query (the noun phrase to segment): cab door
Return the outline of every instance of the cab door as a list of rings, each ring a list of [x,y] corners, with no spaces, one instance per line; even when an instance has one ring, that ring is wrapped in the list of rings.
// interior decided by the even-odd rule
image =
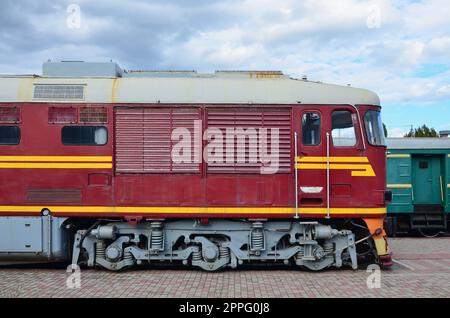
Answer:
[[[441,196],[441,190],[442,186],[441,181],[440,158],[436,156],[425,156],[419,157],[413,156],[413,172],[414,170],[413,178],[414,200],[414,204],[441,204],[443,200]]]
[[[323,112],[317,107],[298,107],[294,112],[295,119],[294,122],[297,135],[297,152],[296,156],[298,205],[303,208],[311,207],[322,208],[326,206],[326,170],[321,168],[326,162],[326,136],[324,132],[326,130]]]

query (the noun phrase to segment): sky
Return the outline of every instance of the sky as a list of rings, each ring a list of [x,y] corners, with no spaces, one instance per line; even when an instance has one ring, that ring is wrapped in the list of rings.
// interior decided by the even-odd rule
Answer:
[[[299,78],[306,75],[307,79],[371,89],[380,95],[383,107],[383,118],[391,137],[401,136],[413,126],[425,124],[439,130],[450,130],[450,0],[258,0],[156,0],[152,1],[130,0],[62,1],[0,0],[0,74],[41,74],[42,63],[48,60],[116,61],[123,69],[166,70],[170,69],[209,72],[217,70],[280,70],[293,77]]]

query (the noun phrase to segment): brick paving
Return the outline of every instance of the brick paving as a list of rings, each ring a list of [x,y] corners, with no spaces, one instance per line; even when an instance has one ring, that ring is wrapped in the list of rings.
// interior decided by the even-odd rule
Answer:
[[[46,269],[26,268],[18,269],[0,268],[0,297],[82,297],[86,298],[101,297],[150,297],[159,298],[176,297],[185,298],[218,297],[227,298],[232,297],[255,298],[278,297],[439,297],[450,298],[450,238],[425,239],[421,238],[396,238],[390,239],[395,261],[393,269],[381,273],[381,288],[368,289],[366,281],[370,274],[364,270],[355,271],[347,269],[322,271],[318,273],[293,269],[260,269],[250,268],[210,273],[195,269],[156,269],[140,268],[117,273],[104,270],[86,269],[81,272],[81,289],[68,289],[65,282],[70,275],[63,269]]]

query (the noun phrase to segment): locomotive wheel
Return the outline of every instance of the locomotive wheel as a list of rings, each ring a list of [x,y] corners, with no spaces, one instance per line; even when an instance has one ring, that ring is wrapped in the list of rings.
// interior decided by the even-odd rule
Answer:
[[[439,230],[434,230],[426,229],[424,233],[424,230],[420,228],[419,227],[418,231],[423,237],[428,238],[435,238],[442,234],[444,234],[445,233]]]

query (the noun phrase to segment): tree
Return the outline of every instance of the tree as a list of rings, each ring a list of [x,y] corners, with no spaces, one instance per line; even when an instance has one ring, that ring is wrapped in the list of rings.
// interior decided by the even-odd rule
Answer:
[[[388,136],[388,133],[386,125],[383,123],[383,127],[384,135],[387,139]]]
[[[431,128],[427,127],[425,124],[420,127],[413,129],[403,137],[407,137],[422,138],[425,137],[439,137],[438,134],[434,128]]]

